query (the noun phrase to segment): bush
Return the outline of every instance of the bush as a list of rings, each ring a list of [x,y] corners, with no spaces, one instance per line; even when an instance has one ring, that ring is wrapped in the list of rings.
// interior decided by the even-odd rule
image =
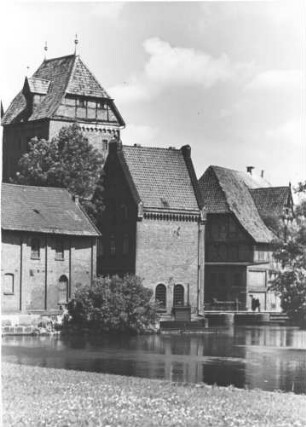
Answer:
[[[139,333],[144,332],[154,325],[157,315],[157,305],[151,301],[152,294],[151,290],[143,286],[139,277],[131,275],[127,275],[122,278],[117,276],[96,279],[92,286],[81,287],[75,293],[74,299],[68,303],[68,319],[65,323],[64,329],[72,327],[78,330],[89,329],[92,333],[111,332],[120,333],[118,332]]]

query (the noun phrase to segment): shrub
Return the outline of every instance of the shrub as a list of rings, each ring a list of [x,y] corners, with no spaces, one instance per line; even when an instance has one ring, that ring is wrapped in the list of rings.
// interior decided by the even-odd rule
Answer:
[[[157,314],[157,307],[155,303],[151,301],[152,294],[151,290],[143,286],[140,278],[132,275],[127,275],[122,278],[116,276],[96,279],[92,285],[79,288],[75,293],[74,299],[68,303],[68,308],[69,320],[65,322],[65,328],[73,327],[79,330],[88,329],[92,332],[96,333],[105,332],[117,332],[140,333],[144,332],[155,323]]]

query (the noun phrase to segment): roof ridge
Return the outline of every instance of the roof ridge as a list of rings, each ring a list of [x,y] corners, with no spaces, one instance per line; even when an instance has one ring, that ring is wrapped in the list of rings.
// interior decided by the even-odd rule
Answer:
[[[76,59],[79,57],[75,55],[73,55],[74,57],[74,59],[72,67],[70,71],[70,74],[64,89],[63,93],[64,97],[67,91],[67,89],[72,79],[73,74],[76,66],[76,61],[77,63]]]
[[[7,186],[22,187],[31,188],[40,189],[45,188],[49,190],[62,190],[67,192],[70,194],[68,190],[66,188],[62,187],[55,187],[43,186],[31,185],[19,184],[3,182],[0,184],[3,186]]]
[[[65,55],[58,57],[48,59],[44,59],[43,63],[48,62],[54,61],[55,60],[67,58],[75,56],[73,57],[77,56],[75,54],[71,54],[69,55]]]
[[[170,152],[168,151],[173,151],[180,152],[181,150],[180,148],[172,147],[162,147],[148,146],[144,146],[139,144],[135,144],[131,145],[123,144],[123,148],[127,147],[130,148],[138,148],[153,149],[157,149],[164,150]]]
[[[105,87],[102,87],[99,81],[93,73],[88,67],[83,60],[82,60],[80,56],[77,56],[78,58],[86,69],[91,75],[97,84],[107,96],[108,98],[113,100],[108,93],[104,88]]]

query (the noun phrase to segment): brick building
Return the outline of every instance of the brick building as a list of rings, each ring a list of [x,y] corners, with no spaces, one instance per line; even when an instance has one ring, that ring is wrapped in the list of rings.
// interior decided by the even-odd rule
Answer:
[[[193,312],[202,312],[204,285],[204,223],[201,209],[202,204],[190,155],[190,146],[185,146],[180,149],[133,146],[124,146],[119,142],[110,142],[109,154],[105,166],[105,198],[106,210],[100,225],[103,237],[98,259],[98,271],[104,275],[132,273],[142,277],[145,285],[151,288],[165,310],[169,313],[174,305],[191,305]]]
[[[78,204],[74,202],[67,190],[58,188],[35,187],[7,184],[3,183],[2,188],[2,198],[1,202],[2,216],[2,267],[1,271],[2,289],[1,295],[2,305],[2,313],[35,312],[58,310],[60,304],[66,303],[78,285],[90,284],[96,273],[96,241],[99,233]]]
[[[276,266],[273,257],[273,249],[272,242],[277,238],[273,231],[284,215],[292,214],[293,205],[291,187],[273,187],[265,180],[250,173],[245,173],[211,165],[199,180],[199,184],[204,204],[207,209],[207,221],[205,245],[205,309],[214,309],[227,310],[251,308],[252,298],[259,299],[262,311],[280,311],[280,302],[274,293],[268,291],[269,282]]]
[[[4,181],[15,174],[18,161],[22,154],[26,152],[28,141],[34,137],[42,138],[49,140],[56,136],[62,127],[77,122],[80,126],[84,134],[92,145],[106,155],[110,139],[120,137],[120,130],[125,124],[113,100],[107,93],[92,74],[79,56],[75,54],[58,58],[44,60],[32,77],[26,77],[22,89],[13,100],[2,118],[3,132],[3,175]]]

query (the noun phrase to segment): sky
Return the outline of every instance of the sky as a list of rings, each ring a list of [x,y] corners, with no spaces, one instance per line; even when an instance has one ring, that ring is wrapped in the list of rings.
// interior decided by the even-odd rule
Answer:
[[[2,2],[0,27],[1,47],[1,98],[5,109],[23,85],[25,74],[32,75],[44,59],[44,44],[48,44],[47,59],[73,53],[75,34],[79,34],[78,54],[113,98],[127,125],[121,136],[123,144],[140,144],[145,146],[178,147],[189,143],[197,176],[201,176],[209,165],[216,165],[238,170],[246,170],[246,166],[254,166],[255,175],[264,171],[265,177],[273,186],[295,184],[306,179],[305,109],[306,91],[306,6],[303,1],[145,2],[50,2],[40,0],[39,2],[19,1]]]

